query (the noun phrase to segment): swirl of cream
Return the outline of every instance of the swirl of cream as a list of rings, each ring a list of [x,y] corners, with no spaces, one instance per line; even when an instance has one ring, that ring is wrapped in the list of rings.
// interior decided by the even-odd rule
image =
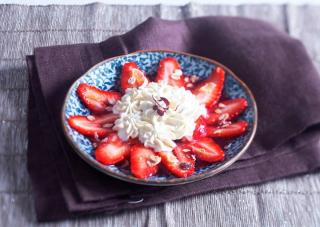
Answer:
[[[204,105],[199,104],[195,96],[190,91],[183,88],[174,87],[160,82],[160,83],[151,82],[138,88],[129,88],[120,100],[114,105],[113,110],[114,113],[119,114],[119,118],[115,121],[114,130],[117,130],[118,134],[121,139],[126,141],[130,138],[138,138],[147,147],[152,147],[156,151],[162,151],[166,152],[171,151],[176,145],[175,140],[178,140],[184,137],[191,138],[196,125],[195,122],[198,118],[206,112]],[[154,108],[156,101],[162,98],[168,99],[169,103],[168,108],[161,117]]]

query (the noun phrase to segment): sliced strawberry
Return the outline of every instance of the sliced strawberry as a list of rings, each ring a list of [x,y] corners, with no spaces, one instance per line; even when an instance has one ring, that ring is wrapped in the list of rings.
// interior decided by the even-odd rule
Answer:
[[[166,57],[168,58],[164,58],[160,61],[156,77],[156,82],[163,81],[167,84],[171,85],[172,86],[183,87],[185,84],[184,77],[182,73],[180,65],[176,59],[171,57]]]
[[[201,104],[205,104],[207,108],[209,108],[213,106],[217,103],[220,98],[223,88],[224,81],[225,77],[225,71],[220,67],[216,67],[211,74],[207,79],[199,83],[192,91],[192,92],[197,98]]]
[[[199,117],[197,121],[196,122],[196,126],[193,133],[193,139],[198,139],[204,137],[208,136],[207,135],[206,126],[207,128],[206,123],[203,117]]]
[[[191,147],[192,151],[196,156],[198,158],[203,161],[210,162],[215,162],[223,160],[225,155],[223,150],[222,150],[218,144],[217,144],[210,138],[205,137],[191,143],[190,144],[189,146]]]
[[[161,157],[161,161],[165,168],[172,174],[177,177],[181,177],[182,178],[187,177],[193,174],[195,170],[195,160],[193,156],[190,153],[191,150],[182,145],[178,145],[173,151],[173,153],[169,152],[159,152],[159,156]]]
[[[116,104],[114,103],[121,98],[121,94],[119,92],[111,91],[105,91],[92,86],[85,83],[83,83],[78,86],[77,91],[78,96],[87,108],[94,113],[103,113],[107,111],[111,111],[106,108],[110,105]]]
[[[248,104],[247,100],[243,98],[236,98],[238,99],[233,99],[220,102],[217,106],[217,108],[212,112],[214,113],[208,113],[208,115],[204,117],[207,124],[215,124],[220,121],[221,122],[229,121],[235,118],[241,114],[246,108]]]
[[[95,156],[96,160],[105,165],[112,165],[117,163],[123,160],[130,155],[130,147],[128,143],[124,142],[114,133],[112,133],[107,137],[101,141],[101,142],[95,151]]]
[[[130,168],[133,175],[138,178],[143,179],[147,178],[156,174],[158,170],[161,159],[159,156],[157,156],[153,150],[145,147],[141,144],[142,145],[135,145],[131,147],[130,156],[130,160],[131,164]]]
[[[73,116],[69,117],[68,122],[70,126],[71,127],[80,133],[86,136],[102,138],[113,131],[112,128],[114,122],[117,118],[118,116],[114,114],[102,114],[104,115],[95,116],[91,115],[87,116]]]
[[[128,88],[138,87],[142,85],[146,82],[148,81],[148,80],[144,73],[143,73],[135,62],[128,62],[123,65],[121,75],[121,87],[123,91],[127,89]]]
[[[228,124],[218,127],[207,127],[207,130],[208,136],[213,137],[226,138],[230,138],[239,136],[243,134],[247,130],[248,124],[246,121],[238,121],[238,122],[230,124]]]

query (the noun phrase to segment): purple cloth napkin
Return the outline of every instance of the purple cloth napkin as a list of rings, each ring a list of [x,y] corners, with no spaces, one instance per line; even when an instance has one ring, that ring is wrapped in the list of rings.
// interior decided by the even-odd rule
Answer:
[[[320,167],[320,114],[320,78],[300,41],[293,39],[264,22],[236,17],[205,17],[176,21],[170,21],[151,18],[124,35],[112,37],[103,42],[95,44],[82,44],[36,48],[33,56],[27,56],[30,84],[28,126],[29,131],[28,168],[32,180],[37,216],[39,221],[57,220],[83,214],[99,212],[114,213],[122,210],[148,206],[201,193],[253,184],[313,171]],[[224,64],[237,74],[252,90],[257,102],[259,114],[257,134],[247,153],[237,162],[222,174],[197,182],[181,186],[161,187],[141,186],[120,181],[107,176],[95,170],[81,160],[71,148],[63,136],[60,120],[60,113],[65,95],[73,82],[95,64],[107,58],[139,50],[166,49],[187,52],[214,59]]]

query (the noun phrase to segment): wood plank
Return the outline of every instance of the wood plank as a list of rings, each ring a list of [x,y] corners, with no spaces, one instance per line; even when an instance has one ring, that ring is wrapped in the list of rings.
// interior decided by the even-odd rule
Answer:
[[[287,31],[287,23],[286,10],[287,6],[285,5],[272,5],[263,4],[259,5],[242,5],[238,7],[238,15],[240,16],[249,18],[262,20],[270,23],[280,30],[285,31]]]
[[[7,60],[1,60],[0,58],[0,90],[9,89],[24,89],[28,88],[27,70],[25,61],[24,60],[11,60],[5,59]]]
[[[288,226],[305,226],[307,222],[309,226],[316,226],[319,222],[319,209],[317,208],[320,201],[320,197],[318,193],[310,194],[285,193],[281,194],[271,191],[258,194],[254,188],[247,187],[235,190],[196,196],[185,199],[165,204],[165,215],[168,225],[166,226],[182,226],[186,227],[201,226],[209,227],[210,226]],[[282,185],[286,181],[282,181]]]
[[[29,192],[31,191],[30,180],[27,171],[26,164],[27,166],[26,156],[24,155],[5,155],[1,154],[0,157],[0,164],[1,168],[0,175],[0,193],[7,192]]]
[[[0,220],[1,226],[35,226],[35,214],[32,197],[31,193],[0,193]]]
[[[290,19],[288,23],[289,31],[290,35],[297,38],[301,40],[306,47],[318,70],[320,73],[320,41],[319,43],[320,35],[320,24],[316,22],[319,20],[320,10],[320,6],[309,6],[304,6],[299,7],[295,6],[287,6],[287,13]]]
[[[8,5],[0,9],[0,30],[23,30],[32,29],[45,30],[49,28],[62,29],[76,28],[79,29],[96,28],[116,30],[121,31],[130,29],[137,24],[149,17],[157,15],[158,10],[158,6],[143,6],[109,5],[97,3],[93,4],[90,4],[84,7],[82,6],[67,6],[55,5],[47,6],[45,10],[41,7],[31,7],[19,5]],[[13,15],[20,15],[13,20],[7,20]]]
[[[27,114],[28,89],[6,89],[4,90],[0,90],[0,101],[1,105],[0,114],[0,121],[7,121],[22,120],[26,120]]]
[[[112,215],[106,215],[102,214],[93,216],[88,216],[71,220],[67,220],[63,221],[37,225],[33,203],[33,196],[29,193],[0,193],[0,220],[1,226],[26,226],[30,227],[35,226],[52,226],[67,227],[76,226],[83,227],[106,226],[115,226],[119,227],[126,226],[145,226],[160,227],[165,226],[161,219],[163,215],[163,209],[159,206],[155,206],[143,209],[127,211]]]
[[[30,32],[13,33],[9,32],[0,33],[1,36],[0,49],[4,51],[0,51],[0,59],[25,58],[25,55],[29,55],[32,54],[35,47],[55,45],[70,44],[78,43],[95,42],[99,42],[110,36],[114,34],[113,31],[95,30],[86,30],[71,29],[67,30],[49,30],[42,32],[37,32],[37,30],[30,30]],[[11,49],[6,46],[14,46],[18,43],[21,43],[21,40],[29,40],[22,43],[24,44],[18,48]]]
[[[14,156],[15,155],[25,155],[25,154],[27,150],[27,122],[24,120],[10,121],[6,121],[2,120],[1,122],[0,120],[0,130],[1,134],[0,141],[0,154],[10,155]]]

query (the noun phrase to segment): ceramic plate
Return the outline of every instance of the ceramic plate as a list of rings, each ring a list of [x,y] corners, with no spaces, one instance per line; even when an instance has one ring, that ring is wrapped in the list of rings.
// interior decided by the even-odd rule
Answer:
[[[67,94],[62,111],[62,120],[65,136],[74,149],[74,151],[78,154],[89,164],[95,168],[106,174],[119,179],[130,182],[140,184],[161,186],[174,185],[188,183],[203,179],[217,174],[229,167],[233,163],[245,152],[252,141],[256,131],[257,123],[257,112],[255,100],[250,90],[233,72],[221,64],[213,60],[185,53],[168,51],[141,51],[130,54],[116,57],[104,61],[96,65],[74,82]],[[77,115],[90,115],[89,111],[81,102],[76,93],[76,89],[80,83],[87,83],[104,90],[114,89],[118,89],[119,79],[122,65],[126,62],[133,61],[137,63],[139,67],[149,75],[155,74],[160,60],[166,57],[173,57],[177,59],[181,65],[182,71],[187,75],[196,75],[204,79],[208,76],[215,67],[219,66],[224,68],[226,72],[226,76],[224,84],[223,97],[229,99],[244,97],[248,102],[248,107],[239,119],[246,120],[249,124],[247,132],[243,135],[232,140],[224,147],[225,153],[225,157],[224,161],[208,165],[199,169],[191,176],[187,178],[177,178],[171,175],[164,174],[153,176],[147,179],[139,179],[132,176],[128,170],[122,169],[114,165],[109,166],[103,165],[96,161],[94,157],[94,150],[90,140],[68,126],[67,120],[70,116]]]

